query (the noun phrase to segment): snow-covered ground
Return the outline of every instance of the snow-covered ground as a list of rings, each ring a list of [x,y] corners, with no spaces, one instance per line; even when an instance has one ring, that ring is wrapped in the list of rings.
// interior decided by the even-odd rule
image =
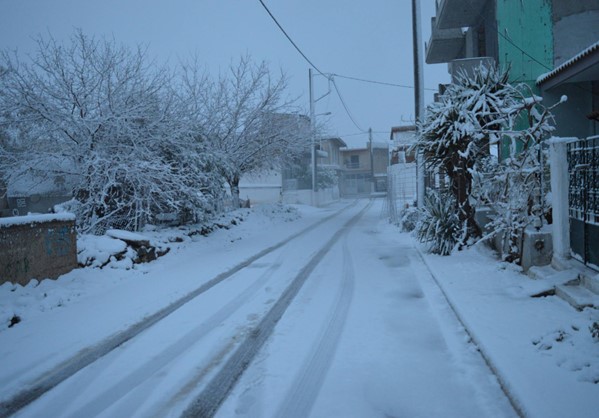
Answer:
[[[176,416],[182,412],[183,401],[196,393],[192,386],[216,374],[218,362],[200,369],[188,365],[229,355],[237,341],[223,348],[233,329],[240,340],[257,324],[289,282],[317,255],[320,248],[342,230],[321,262],[315,264],[305,283],[220,410],[218,416],[266,417],[270,416],[357,417],[388,416],[511,416],[515,414],[500,388],[501,383],[519,412],[530,417],[596,417],[599,409],[599,342],[594,342],[588,328],[599,316],[595,309],[578,312],[557,297],[531,298],[547,284],[524,276],[514,266],[498,262],[483,246],[447,257],[424,255],[409,235],[400,233],[383,218],[383,200],[377,200],[353,226],[342,225],[367,204],[362,202],[272,252],[183,307],[68,380],[16,415],[21,416]],[[43,373],[143,320],[263,250],[270,248],[350,204],[342,201],[327,208],[264,206],[238,211],[236,225],[204,236],[190,234],[193,228],[145,231],[141,233],[161,248],[170,247],[171,252],[151,263],[133,265],[130,259],[98,261],[54,280],[33,281],[25,287],[5,283],[0,290],[0,403],[38,382]],[[99,258],[121,241],[105,238],[103,243],[86,237],[80,258]],[[213,312],[204,322],[199,320],[203,311]],[[207,334],[200,346],[195,341]],[[113,406],[103,410],[102,401]]]

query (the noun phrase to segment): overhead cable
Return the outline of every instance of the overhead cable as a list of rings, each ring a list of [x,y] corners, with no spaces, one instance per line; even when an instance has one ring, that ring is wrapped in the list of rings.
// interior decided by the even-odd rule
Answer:
[[[258,0],[263,7],[269,15],[285,36],[305,60],[319,73],[324,76],[325,74],[315,65],[313,63],[302,51],[287,33],[268,8],[262,0]]]
[[[337,94],[344,108],[346,113],[354,125],[358,130],[363,132],[367,132],[359,126],[352,115],[345,101],[342,96],[334,78],[332,78],[332,83]]]

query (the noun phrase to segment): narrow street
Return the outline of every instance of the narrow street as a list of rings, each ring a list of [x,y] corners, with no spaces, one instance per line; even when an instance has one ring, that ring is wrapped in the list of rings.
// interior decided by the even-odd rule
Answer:
[[[276,248],[204,291],[174,312],[84,367],[14,415],[20,417],[210,416],[229,417],[386,417],[413,416],[507,417],[515,415],[495,379],[473,347],[429,276],[415,249],[381,226],[382,198],[347,206],[333,217]]]
[[[508,417],[516,415],[490,372],[466,336],[411,244],[377,226],[381,221],[382,200],[377,200],[353,227],[348,228],[312,274],[275,329],[273,335],[240,380],[218,413],[218,417],[426,417],[440,416],[455,417]]]

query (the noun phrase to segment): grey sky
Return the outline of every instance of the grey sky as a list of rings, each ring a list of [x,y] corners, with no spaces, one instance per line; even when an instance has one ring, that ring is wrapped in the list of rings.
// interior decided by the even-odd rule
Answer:
[[[241,55],[248,53],[257,61],[266,60],[276,69],[282,68],[290,78],[290,94],[301,97],[297,104],[304,110],[308,109],[308,64],[287,40],[257,0],[0,0],[0,48],[18,48],[23,53],[31,52],[33,44],[32,37],[38,34],[51,33],[56,39],[65,39],[76,27],[88,34],[113,36],[117,41],[133,46],[140,43],[149,45],[149,53],[159,60],[178,60],[196,53],[211,71],[216,71]],[[287,32],[316,66],[323,72],[413,86],[411,24],[411,0],[264,0],[266,4]],[[377,140],[387,139],[391,126],[408,123],[413,116],[413,91],[409,89],[377,85],[337,78],[337,85],[355,121],[363,129],[373,128]],[[347,115],[338,97],[334,92],[317,103],[316,114],[332,112],[328,124],[330,133],[339,135],[350,144],[363,144],[369,136],[360,132]],[[438,83],[448,81],[446,65],[425,66],[425,87],[435,88]],[[434,13],[434,0],[422,0],[423,40],[427,41],[430,35],[430,18]],[[328,91],[324,77],[315,77],[315,96],[319,97]],[[424,96],[427,103],[433,99],[430,91]]]

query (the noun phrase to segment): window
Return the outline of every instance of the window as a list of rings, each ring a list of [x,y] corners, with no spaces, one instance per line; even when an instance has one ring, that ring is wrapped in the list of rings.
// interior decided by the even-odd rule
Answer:
[[[350,161],[348,165],[348,168],[351,168],[356,169],[360,167],[359,159],[359,155],[351,155],[350,157]]]

